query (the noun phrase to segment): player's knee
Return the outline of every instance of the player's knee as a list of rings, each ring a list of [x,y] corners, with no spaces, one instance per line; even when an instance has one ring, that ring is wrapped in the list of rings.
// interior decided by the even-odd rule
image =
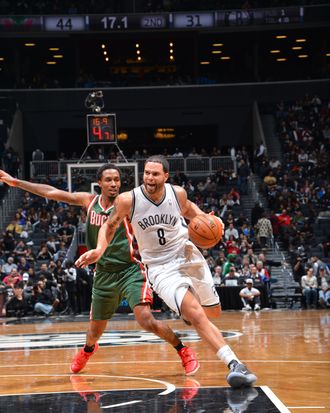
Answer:
[[[193,326],[197,326],[202,324],[205,323],[206,317],[206,315],[203,309],[200,305],[193,305],[195,306],[191,306],[188,310],[184,311],[183,311],[182,315],[184,319],[191,322]]]
[[[150,313],[150,316],[147,317],[140,320],[139,323],[143,329],[149,332],[156,332],[157,330],[157,323],[158,323]]]

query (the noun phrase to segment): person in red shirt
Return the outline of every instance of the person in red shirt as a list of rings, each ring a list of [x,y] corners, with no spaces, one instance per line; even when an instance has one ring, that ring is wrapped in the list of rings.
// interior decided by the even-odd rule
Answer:
[[[240,254],[240,250],[237,246],[237,244],[235,240],[231,238],[234,238],[231,236],[229,240],[226,242],[227,252],[229,254],[234,254],[238,255]]]
[[[279,225],[281,228],[285,227],[289,227],[291,224],[291,217],[287,212],[285,209],[283,209],[281,214],[278,217],[278,221]]]

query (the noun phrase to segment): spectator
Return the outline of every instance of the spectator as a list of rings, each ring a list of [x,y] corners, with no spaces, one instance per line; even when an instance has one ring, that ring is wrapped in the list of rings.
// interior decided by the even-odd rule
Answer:
[[[21,281],[22,281],[22,276],[18,273],[16,268],[13,268],[11,272],[11,273],[4,277],[3,282],[6,286],[13,288],[14,288],[15,284],[16,284]]]
[[[48,231],[55,234],[60,229],[60,225],[58,221],[58,217],[55,215],[53,215],[52,218],[51,222],[49,226]]]
[[[248,311],[254,310],[258,312],[261,308],[260,303],[260,291],[257,289],[253,287],[253,280],[251,279],[247,279],[246,282],[246,287],[241,290],[239,294],[241,298],[243,305],[243,310]]]
[[[60,242],[64,242],[66,247],[70,247],[69,246],[71,243],[74,231],[74,230],[67,220],[66,219],[63,223],[63,224],[57,231],[57,232]]]
[[[236,272],[236,268],[233,266],[231,266],[229,271],[227,275],[225,276],[223,280],[223,284],[226,286],[236,286],[238,285],[239,273]]]
[[[258,259],[257,255],[255,255],[252,248],[249,248],[246,255],[244,257],[248,262],[250,264],[254,264],[255,266],[258,260]]]
[[[68,260],[65,265],[64,276],[65,283],[65,287],[68,293],[69,299],[69,304],[71,312],[75,314],[77,313],[77,272],[75,268],[74,267],[73,262]]]
[[[252,209],[251,214],[251,223],[252,227],[254,227],[259,219],[260,217],[261,219],[263,212],[264,214],[264,208],[259,204],[261,203],[257,202]]]
[[[221,285],[222,269],[222,267],[218,265],[214,267],[213,276],[214,285],[217,286]]]
[[[44,159],[44,153],[38,148],[36,149],[32,152],[32,161],[43,161]]]
[[[40,269],[37,273],[37,278],[38,280],[43,279],[45,279],[52,282],[54,280],[51,273],[48,268],[48,264],[47,263],[43,263],[40,265]]]
[[[225,231],[224,237],[227,242],[232,235],[234,239],[237,240],[239,239],[239,234],[237,229],[235,228],[233,223],[230,223],[229,226]]]
[[[34,303],[34,311],[38,313],[42,313],[43,314],[48,315],[52,314],[55,310],[59,303],[59,299],[55,298],[51,290],[46,287],[46,283],[44,280],[40,280],[34,285],[32,295],[32,299]]]
[[[307,309],[316,308],[317,300],[317,292],[318,286],[317,279],[313,274],[313,268],[308,268],[307,272],[308,273],[301,278],[301,283],[302,291],[306,301],[306,307]]]
[[[13,292],[14,296],[10,298],[5,307],[7,317],[22,317],[27,315],[29,310],[29,304],[28,300],[24,297],[23,292],[23,288],[24,286],[22,280],[14,285]]]
[[[330,275],[330,271],[325,262],[324,262],[319,258],[316,256],[312,256],[311,259],[312,266],[313,270],[313,274],[315,277],[319,277],[320,273],[320,269],[324,269],[325,273],[325,274]]]
[[[260,217],[255,227],[257,235],[258,242],[261,248],[265,248],[267,244],[268,245],[271,246],[271,240],[273,237],[273,233],[272,226],[270,221],[266,216],[264,213],[261,218]]]
[[[171,155],[174,157],[183,157],[183,153],[178,149],[180,148],[176,148],[174,153]]]
[[[250,270],[251,278],[254,284],[254,285],[259,286],[263,285],[263,282],[259,275],[257,268],[255,265],[251,264],[250,266]]]
[[[11,273],[13,269],[17,270],[17,266],[14,262],[14,259],[11,255],[9,258],[8,256],[7,262],[2,267],[2,272],[6,275],[10,274]]]
[[[58,251],[54,254],[53,258],[56,263],[59,259],[60,260],[63,262],[65,258],[67,253],[67,249],[64,242],[60,242]]]
[[[330,308],[330,277],[326,272],[325,268],[321,267],[319,270],[319,278],[318,282],[319,286],[319,303],[322,308]]]
[[[246,195],[248,190],[247,186],[249,177],[250,177],[250,169],[248,165],[246,163],[244,159],[241,159],[239,163],[238,170],[237,175],[238,173],[238,189],[240,194]]]
[[[28,272],[29,269],[31,265],[29,263],[26,259],[25,257],[21,257],[17,266],[18,271],[21,273]]]
[[[235,265],[235,261],[237,257],[237,255],[235,254],[228,254],[227,256],[227,260],[224,264],[223,269],[223,276],[226,276],[229,272],[231,267]]]

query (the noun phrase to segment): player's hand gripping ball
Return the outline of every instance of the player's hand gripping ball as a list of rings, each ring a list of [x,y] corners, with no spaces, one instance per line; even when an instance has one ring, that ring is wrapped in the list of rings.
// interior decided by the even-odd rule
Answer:
[[[221,219],[213,215],[204,214],[195,216],[190,222],[188,226],[189,238],[197,247],[207,249],[212,247],[219,243],[223,236],[224,230],[224,225]]]

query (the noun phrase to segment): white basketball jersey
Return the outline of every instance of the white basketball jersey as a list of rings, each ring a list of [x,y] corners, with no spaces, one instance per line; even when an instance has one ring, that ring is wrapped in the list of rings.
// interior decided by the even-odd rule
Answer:
[[[133,190],[133,202],[131,222],[143,263],[148,265],[163,264],[168,262],[174,258],[180,248],[188,239],[188,228],[184,219],[181,215],[180,206],[174,189],[172,185],[166,183],[164,197],[158,204],[149,199],[143,185]]]

